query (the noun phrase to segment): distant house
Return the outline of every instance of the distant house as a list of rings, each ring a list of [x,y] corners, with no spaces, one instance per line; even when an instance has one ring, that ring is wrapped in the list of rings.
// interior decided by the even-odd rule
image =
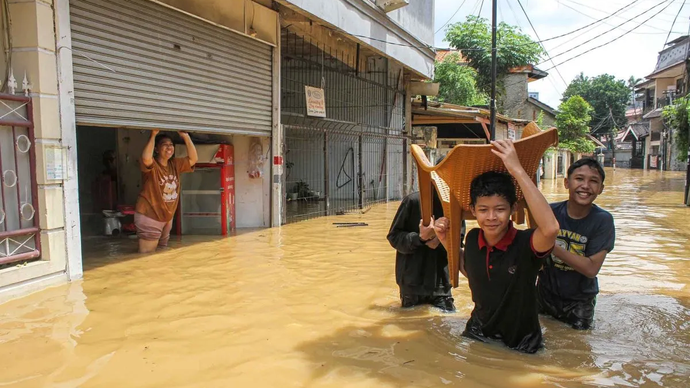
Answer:
[[[512,69],[502,78],[503,90],[500,91],[498,99],[498,108],[500,112],[510,117],[526,120],[533,121],[537,120],[541,112],[543,112],[543,125],[548,126],[554,126],[556,118],[556,110],[548,105],[538,100],[534,95],[530,96],[528,89],[528,83],[547,77],[548,73],[538,69],[532,65],[527,65]]]
[[[627,128],[618,132],[614,140],[616,147],[615,152],[616,166],[624,168],[643,168],[644,164],[644,148],[645,140],[649,135],[649,123],[645,122],[633,122],[628,124]],[[605,156],[605,163],[608,167],[612,164],[613,151],[608,149],[604,152]]]
[[[664,127],[662,111],[665,106],[672,104],[674,99],[685,96],[687,92],[684,78],[687,71],[687,63],[690,46],[690,36],[683,36],[669,42],[666,47],[659,54],[654,71],[646,77],[646,81],[638,85],[635,90],[636,101],[641,102],[643,116],[639,122],[644,123],[648,129],[648,134],[638,140],[644,144],[639,146],[642,150],[642,168],[649,169],[680,170],[685,169],[684,163],[678,161],[677,152],[673,143],[674,137],[672,129]],[[627,138],[632,134],[628,133]]]

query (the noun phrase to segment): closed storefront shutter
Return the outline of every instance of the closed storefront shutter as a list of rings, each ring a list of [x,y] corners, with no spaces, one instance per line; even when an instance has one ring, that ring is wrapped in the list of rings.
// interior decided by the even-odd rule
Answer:
[[[155,3],[144,0],[70,0],[76,117],[78,125],[95,125],[218,133],[270,136],[272,113],[272,46]]]

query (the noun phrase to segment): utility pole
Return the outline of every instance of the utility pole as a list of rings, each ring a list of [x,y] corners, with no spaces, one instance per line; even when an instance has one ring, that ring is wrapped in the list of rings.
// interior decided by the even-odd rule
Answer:
[[[615,154],[616,147],[615,140],[617,133],[616,134],[616,129],[617,125],[614,118],[611,107],[609,107],[610,115],[611,120],[613,124],[613,128],[610,131],[610,142],[612,153],[612,166],[615,171],[616,168],[616,152]]]
[[[690,206],[690,128],[688,128],[688,162],[687,171],[685,174],[685,197],[684,201],[686,206]],[[686,98],[689,93],[688,92],[690,89],[690,74],[687,73],[690,72],[690,67],[688,67],[688,59],[690,56],[690,47],[687,47],[685,51],[685,88]],[[688,26],[688,35],[690,35],[690,26]]]
[[[684,201],[686,206],[690,206],[690,143],[688,147],[687,164],[687,169],[685,185],[685,192]],[[690,137],[690,128],[689,130],[689,139]]]
[[[492,0],[492,29],[491,68],[492,79],[491,86],[490,127],[490,140],[495,140],[496,126],[496,89],[497,67],[497,4],[497,0]]]

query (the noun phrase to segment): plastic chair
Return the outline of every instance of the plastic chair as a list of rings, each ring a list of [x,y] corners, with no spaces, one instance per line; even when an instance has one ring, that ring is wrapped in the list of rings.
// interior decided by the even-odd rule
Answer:
[[[458,287],[458,275],[462,219],[474,219],[470,210],[470,184],[474,178],[489,171],[507,172],[502,160],[491,152],[493,146],[489,144],[480,145],[462,144],[456,146],[450,151],[439,165],[435,166],[431,164],[419,145],[411,145],[411,152],[418,167],[418,172],[422,218],[424,225],[429,225],[432,213],[432,182],[440,197],[445,215],[450,220],[450,233],[447,250],[452,287]],[[547,149],[558,144],[558,136],[556,128],[551,128],[545,131],[540,130],[536,123],[532,122],[524,127],[521,139],[513,142],[524,170],[535,180],[540,160]],[[516,181],[517,195],[517,212],[511,217],[516,224],[524,224],[527,207],[523,194]]]

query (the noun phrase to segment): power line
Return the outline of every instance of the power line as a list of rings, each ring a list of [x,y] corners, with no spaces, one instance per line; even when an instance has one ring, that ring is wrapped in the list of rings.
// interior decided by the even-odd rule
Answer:
[[[574,4],[581,7],[588,8],[594,11],[599,12],[605,12],[601,10],[591,6],[579,2],[574,0],[558,0],[559,2],[564,1]],[[647,27],[655,29],[660,31],[664,31],[665,33],[665,28],[661,28],[656,26],[651,25],[647,26]],[[623,16],[619,16],[619,18],[623,18]],[[560,3],[564,6],[565,4]]]
[[[556,0],[557,3],[565,7],[569,8],[578,13],[591,19],[597,20],[597,18],[593,16],[587,14],[567,4],[562,3],[561,0]],[[636,32],[636,34],[650,35],[666,33],[666,30],[655,26],[645,26],[657,30],[664,32]],[[601,11],[594,8],[589,7],[578,3],[574,3],[586,7],[597,11]],[[613,24],[605,23],[609,26]],[[623,16],[618,16],[621,17]]]
[[[641,0],[635,0],[628,4],[603,18],[595,20],[595,21],[589,24],[569,32],[542,40],[536,43],[541,43],[561,38],[583,30],[593,26],[604,21],[636,3]],[[571,39],[575,39],[587,33],[589,31],[584,31]],[[568,43],[570,43],[567,41],[555,47],[558,48]],[[507,1],[509,7],[513,10],[512,6],[510,1]],[[514,11],[513,13],[517,22],[518,18]],[[525,43],[521,45],[527,45],[531,43]]]
[[[519,26],[519,19],[516,12],[515,12],[513,8],[510,0],[508,0],[506,1],[510,9],[514,16],[515,20],[515,21]]]
[[[541,40],[526,11],[522,4],[521,0],[518,0],[518,3],[524,14],[536,37],[539,41],[540,46],[542,47],[547,57],[554,64],[553,68],[554,68],[566,87],[568,86],[568,84],[565,80],[565,79],[561,74],[559,70],[556,66],[552,58],[545,47],[541,42]]]
[[[614,27],[606,31],[571,48],[555,55],[551,58],[556,58],[574,50],[592,41],[597,39],[606,34],[613,31],[618,28],[632,21],[638,17],[643,15],[649,12],[655,8],[664,4],[664,3],[668,3],[666,7],[662,9],[662,11],[672,4],[674,0],[664,0],[654,6]],[[639,24],[636,28],[641,26]],[[652,17],[656,16],[656,14],[653,16]]]
[[[589,24],[569,32],[556,36],[545,39],[540,42],[545,42],[561,38],[572,34],[602,22],[614,16],[620,12],[636,3],[641,0],[635,0],[630,3],[621,8],[620,8],[613,13],[603,18],[596,20]]]
[[[517,14],[513,8],[511,2],[511,0],[505,0],[508,5],[511,11],[514,16],[516,24],[521,28],[519,17],[518,18]],[[562,93],[555,84],[552,79],[553,78],[548,78],[549,82],[551,86],[557,94],[561,95]],[[504,86],[506,89],[514,84],[510,84],[512,85],[508,85]],[[527,44],[523,44],[523,45],[532,44],[530,43],[525,43]],[[517,83],[513,83],[515,84],[519,83],[518,81]],[[561,78],[563,78],[562,75]]]
[[[678,12],[673,20],[673,22],[670,28],[663,47],[665,47],[668,42],[668,40],[670,36],[676,21],[682,10],[686,2],[687,1],[683,1],[678,11]]]
[[[459,7],[457,9],[453,14],[440,28],[435,31],[434,35],[435,35],[440,31],[452,20],[462,7],[466,1],[467,0],[463,0]]]
[[[619,2],[615,1],[607,0],[606,3],[609,4],[616,6],[620,6],[622,4]],[[663,21],[670,23],[671,21],[670,19],[660,18],[658,18],[658,20]],[[674,16],[674,13],[662,13],[662,15],[666,15],[670,17],[670,16]]]
[[[646,23],[646,22],[650,20],[656,16],[669,7],[673,3],[671,2],[655,14],[650,17],[630,30],[612,40],[598,46],[592,48],[577,55],[561,62],[555,66],[559,66],[563,64],[579,57],[594,50],[605,46],[616,41],[621,38],[629,34]],[[551,70],[550,68],[545,71]]]

